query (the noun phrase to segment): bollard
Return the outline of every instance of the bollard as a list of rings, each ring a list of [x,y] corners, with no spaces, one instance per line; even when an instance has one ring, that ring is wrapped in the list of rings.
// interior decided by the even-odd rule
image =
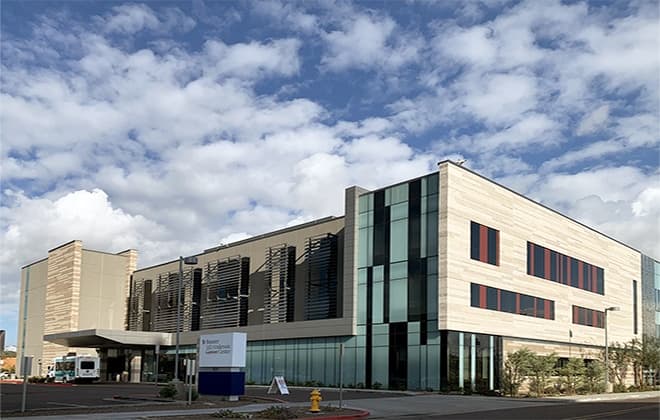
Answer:
[[[311,406],[309,411],[313,413],[317,413],[321,411],[320,408],[320,402],[322,399],[320,391],[318,389],[314,389],[310,394],[310,396]]]

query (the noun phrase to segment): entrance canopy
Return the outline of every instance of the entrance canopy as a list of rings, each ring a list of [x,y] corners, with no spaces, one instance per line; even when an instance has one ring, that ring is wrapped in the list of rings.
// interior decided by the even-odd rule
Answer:
[[[157,344],[164,346],[168,346],[172,345],[172,334],[167,333],[136,331],[113,330],[107,329],[91,329],[84,330],[44,335],[43,340],[69,347],[105,348],[154,346]]]

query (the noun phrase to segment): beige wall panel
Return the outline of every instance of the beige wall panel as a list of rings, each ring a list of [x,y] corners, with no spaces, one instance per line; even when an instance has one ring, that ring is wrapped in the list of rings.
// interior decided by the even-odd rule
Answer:
[[[125,324],[126,276],[126,271],[129,261],[129,257],[95,251],[83,250],[80,289],[80,311],[78,323],[78,329],[90,329],[94,328],[111,329],[123,329]]]
[[[43,322],[46,297],[47,273],[48,266],[47,259],[25,267],[21,271],[21,281],[19,315],[19,320],[17,334],[17,373],[20,372],[22,356],[27,355],[34,357],[31,375],[39,375],[39,367],[37,360],[42,358],[43,334],[44,327]],[[28,272],[29,270],[29,285],[27,291],[27,311],[28,317],[25,323],[25,341],[23,344],[23,334],[25,310],[24,305]],[[45,371],[46,367],[42,365],[42,371]]]
[[[46,296],[44,324],[44,334],[50,334],[78,330],[80,287],[80,278],[82,259],[82,241],[73,241],[48,252],[48,280]],[[44,341],[43,350],[43,360],[51,360],[55,357],[67,352],[68,348]]]
[[[608,321],[610,341],[627,341],[633,338],[633,319],[632,280],[640,280],[640,254],[636,251],[455,165],[448,164],[441,169],[442,188],[448,187],[442,208],[446,213],[444,240],[446,244],[441,250],[446,267],[441,266],[440,328],[563,342],[568,342],[569,329],[573,331],[573,342],[577,344],[604,345],[604,329],[572,324],[572,304],[602,311],[605,307],[620,306],[622,311],[609,314]],[[605,272],[605,296],[527,275],[527,240],[603,268]],[[555,301],[555,321],[470,307],[470,282],[527,294]],[[500,266],[495,266],[470,259],[470,220],[500,230]]]

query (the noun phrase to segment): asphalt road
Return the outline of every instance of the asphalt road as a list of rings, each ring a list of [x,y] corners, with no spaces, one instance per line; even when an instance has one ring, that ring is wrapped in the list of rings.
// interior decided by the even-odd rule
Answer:
[[[655,398],[632,400],[574,403],[564,404],[560,403],[549,405],[486,411],[448,415],[425,415],[424,418],[442,420],[454,419],[459,420],[480,420],[484,419],[495,420],[526,420],[533,419],[538,420],[545,419],[578,420],[596,420],[608,418],[626,420],[658,420],[660,416],[660,401]],[[404,419],[418,418],[413,416],[398,417]]]

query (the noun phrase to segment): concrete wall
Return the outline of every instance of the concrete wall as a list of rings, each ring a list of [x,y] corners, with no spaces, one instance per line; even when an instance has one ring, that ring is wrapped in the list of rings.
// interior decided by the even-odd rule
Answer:
[[[17,365],[16,374],[19,375],[21,367],[21,359],[23,355],[33,356],[35,361],[42,357],[43,342],[42,338],[44,334],[44,314],[46,298],[46,293],[48,266],[48,261],[45,259],[26,266],[21,271],[21,282],[19,312],[19,318],[17,334]],[[39,375],[37,363],[33,363],[32,368],[32,375]],[[27,306],[25,306],[26,298],[27,293]]]
[[[604,346],[604,329],[572,324],[572,305],[598,310],[613,306],[620,306],[622,311],[609,313],[608,320],[610,342],[623,342],[641,336],[641,323],[637,335],[633,334],[633,313],[632,280],[640,280],[640,254],[636,251],[463,168],[450,163],[441,165],[441,216],[440,328],[500,335],[506,337],[523,338],[568,343],[569,329],[573,332],[572,343],[593,346]],[[603,268],[605,273],[605,296],[536,277],[527,274],[527,240]],[[470,307],[470,286],[471,282],[539,297],[555,301],[555,320],[549,320]],[[500,231],[499,255],[500,265],[496,266],[470,259],[470,220]]]
[[[75,240],[48,251],[48,258],[24,267],[21,273],[21,297],[19,310],[18,341],[18,363],[22,354],[34,356],[31,375],[44,375],[53,358],[71,352],[82,354],[94,353],[94,349],[82,348],[72,348],[44,341],[43,335],[94,328],[124,329],[126,301],[129,279],[137,257],[136,251],[130,250],[120,254],[112,254],[82,249],[82,241]],[[23,322],[25,311],[25,289],[28,276],[26,337],[24,352],[22,346]]]

